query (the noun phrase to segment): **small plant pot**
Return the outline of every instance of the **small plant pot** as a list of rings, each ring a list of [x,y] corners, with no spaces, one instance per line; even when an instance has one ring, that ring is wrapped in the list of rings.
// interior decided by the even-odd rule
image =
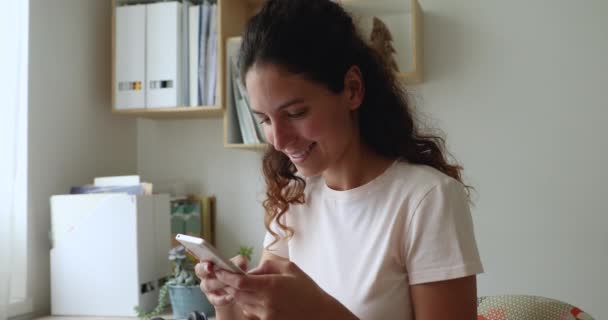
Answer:
[[[215,310],[213,306],[208,301],[206,297],[201,291],[199,286],[179,286],[169,285],[169,290],[170,300],[173,312],[173,319],[186,319],[191,312],[196,311],[202,311],[208,316],[214,316]]]

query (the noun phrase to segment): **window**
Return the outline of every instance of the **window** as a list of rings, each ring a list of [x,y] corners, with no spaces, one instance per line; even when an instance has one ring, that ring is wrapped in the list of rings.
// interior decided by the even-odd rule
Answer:
[[[10,274],[9,307],[9,317],[20,315],[32,312],[32,303],[27,294],[27,240],[27,128],[27,90],[25,90],[25,101],[19,105],[17,119],[17,127],[15,155],[16,160],[14,186],[13,203],[13,216],[12,238],[9,242],[12,246],[11,254],[12,258],[8,261],[15,261],[11,266]]]
[[[4,4],[0,14],[0,37],[5,44],[0,52],[0,70],[4,70],[0,79],[0,110],[3,114],[0,118],[0,187],[0,259],[2,261],[0,273],[0,320],[32,312],[32,303],[27,291],[27,258],[26,254],[27,228],[27,107],[29,19],[29,1],[11,1]]]

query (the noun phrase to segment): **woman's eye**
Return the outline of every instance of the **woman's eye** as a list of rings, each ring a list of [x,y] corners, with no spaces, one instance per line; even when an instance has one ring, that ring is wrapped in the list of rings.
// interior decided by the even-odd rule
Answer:
[[[258,118],[259,123],[262,124],[268,124],[270,123],[270,119],[267,117],[263,118]]]
[[[288,117],[291,118],[298,118],[304,116],[307,112],[307,110],[303,110],[299,111],[291,113],[287,113]]]

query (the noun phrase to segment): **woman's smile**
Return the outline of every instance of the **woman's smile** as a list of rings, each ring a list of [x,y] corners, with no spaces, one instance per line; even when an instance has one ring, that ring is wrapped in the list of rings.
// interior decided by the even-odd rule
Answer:
[[[305,161],[311,153],[317,144],[318,143],[314,142],[310,144],[303,150],[287,150],[283,152],[290,158],[290,160],[295,163],[293,164],[300,163],[301,163]]]

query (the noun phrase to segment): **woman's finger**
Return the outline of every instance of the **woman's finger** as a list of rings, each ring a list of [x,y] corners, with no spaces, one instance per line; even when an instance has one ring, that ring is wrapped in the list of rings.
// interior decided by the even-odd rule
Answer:
[[[223,306],[228,305],[234,303],[234,301],[233,297],[224,293],[224,294],[209,293],[208,292],[207,297],[210,303],[215,306]]]
[[[272,283],[274,275],[248,275],[238,274],[223,270],[218,270],[215,274],[218,280],[233,288],[241,290],[254,291],[264,290]]]
[[[211,279],[206,278],[201,281],[201,290],[204,292],[213,292],[226,287],[226,284],[223,283],[215,278]]]
[[[246,272],[248,268],[248,262],[247,258],[241,255],[239,255],[229,259],[242,270]]]
[[[205,261],[201,261],[195,265],[195,274],[201,279],[208,277],[214,273],[214,266],[212,262]]]
[[[225,288],[221,288],[228,294],[234,296],[234,295],[236,291],[237,290],[231,287],[227,286]]]
[[[249,271],[248,274],[258,275],[267,274],[282,274],[288,272],[292,266],[291,266],[289,261],[264,260],[259,266]]]
[[[234,290],[233,288],[228,287],[226,290],[229,294],[233,296],[235,301],[240,305],[246,305],[253,309],[257,310],[267,304],[264,299],[264,296],[259,293],[240,290]],[[230,292],[231,289],[235,291]]]

